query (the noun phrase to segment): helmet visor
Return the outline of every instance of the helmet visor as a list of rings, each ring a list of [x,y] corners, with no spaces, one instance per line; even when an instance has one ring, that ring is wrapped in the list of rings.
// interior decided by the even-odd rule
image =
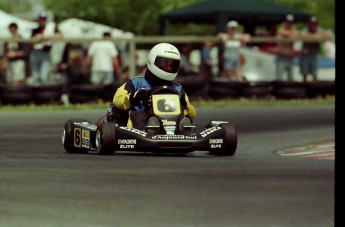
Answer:
[[[180,60],[168,58],[165,57],[157,56],[154,63],[158,68],[166,72],[173,73],[177,73],[179,69],[180,65]]]

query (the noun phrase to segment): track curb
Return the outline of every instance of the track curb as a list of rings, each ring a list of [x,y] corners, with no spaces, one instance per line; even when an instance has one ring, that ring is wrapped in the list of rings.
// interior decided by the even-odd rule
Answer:
[[[308,158],[322,160],[320,159],[327,160],[334,160],[335,158],[335,143],[332,139],[328,141],[318,142],[312,143],[307,145],[294,147],[281,149],[275,152],[277,155],[285,157],[295,157]]]

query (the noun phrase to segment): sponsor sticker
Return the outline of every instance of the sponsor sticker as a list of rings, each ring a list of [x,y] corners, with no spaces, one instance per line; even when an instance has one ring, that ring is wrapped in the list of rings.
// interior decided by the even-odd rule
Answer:
[[[79,128],[74,128],[74,147],[76,147],[80,148],[81,146],[81,129]]]
[[[223,143],[223,139],[209,139],[209,144],[222,144]]]
[[[211,148],[215,148],[217,149],[221,148],[223,143],[223,139],[219,138],[221,139],[209,139],[209,143]]]
[[[135,148],[136,140],[137,139],[118,139],[118,144],[119,144],[121,149],[133,149]]]
[[[163,119],[165,120],[162,120],[162,124],[165,126],[172,125],[176,125],[176,122],[174,121],[168,121],[167,119]]]
[[[221,127],[212,127],[210,128],[203,130],[205,131],[200,132],[200,135],[203,137],[205,137],[212,133],[215,133],[213,132],[217,131],[221,129]]]
[[[145,137],[147,134],[146,132],[133,128],[130,128],[122,126],[119,128],[121,129],[132,132],[141,136]]]
[[[197,138],[197,136],[180,135],[179,135],[173,134],[175,135],[158,135],[152,136],[152,139],[155,140],[196,140]]]
[[[221,148],[222,146],[222,144],[211,144],[211,148]]]
[[[82,142],[81,147],[88,148],[90,147],[90,131],[84,130],[82,130],[82,140],[81,140]]]
[[[90,125],[90,123],[88,122],[74,122],[75,125]]]

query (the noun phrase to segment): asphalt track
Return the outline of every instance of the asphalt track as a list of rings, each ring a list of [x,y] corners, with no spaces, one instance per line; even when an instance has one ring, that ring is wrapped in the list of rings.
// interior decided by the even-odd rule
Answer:
[[[334,226],[335,202],[334,197],[335,169],[334,160],[317,160],[309,158],[291,157],[282,157],[275,153],[278,149],[318,142],[334,140],[335,135],[335,106],[309,106],[302,107],[257,107],[197,108],[198,114],[195,124],[201,128],[210,120],[228,120],[237,126],[238,134],[238,147],[235,157],[223,157],[211,156],[205,152],[197,151],[184,156],[135,153],[119,153],[112,156],[101,156],[93,154],[69,154],[64,151],[61,142],[62,127],[66,120],[72,118],[84,118],[95,122],[104,114],[106,110],[39,112],[0,112],[0,226],[120,226],[141,227],[182,226],[186,227],[231,226],[279,227],[292,226]]]

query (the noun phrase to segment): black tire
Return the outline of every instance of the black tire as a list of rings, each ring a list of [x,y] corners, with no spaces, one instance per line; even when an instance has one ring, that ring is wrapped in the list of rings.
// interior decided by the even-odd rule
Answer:
[[[273,81],[272,84],[274,88],[274,89],[287,88],[300,88],[305,86],[303,82],[293,81]]]
[[[5,105],[9,104],[16,105],[27,104],[31,103],[32,100],[31,87],[26,85],[2,85],[4,86],[0,86],[0,100],[1,104]]]
[[[84,94],[86,95],[99,97],[102,93],[103,91],[103,87],[105,86],[101,85],[85,84],[81,84],[79,85],[72,85],[69,90],[70,90],[71,93],[76,94]]]
[[[70,87],[69,92],[69,101],[73,104],[94,102],[101,98],[102,98],[103,92],[103,85],[83,84],[79,84],[81,85],[74,85]]]
[[[305,84],[306,90],[308,94],[308,97],[313,98],[320,96],[324,97],[325,96],[330,95],[334,95],[335,93],[335,81],[317,81],[313,82],[308,82]]]
[[[208,93],[211,98],[217,100],[230,98],[231,99],[235,99],[240,98],[241,94],[243,88],[249,84],[246,82],[244,82],[232,81],[226,78],[212,78],[209,82],[209,86]]]
[[[220,87],[230,88],[238,90],[240,90],[244,87],[248,85],[248,82],[232,81],[226,78],[216,78],[218,77],[210,79],[209,83],[211,86]]]
[[[97,149],[98,154],[103,155],[113,155],[115,152],[116,142],[115,127],[115,123],[104,122],[99,125],[98,125],[96,133],[95,142]]]
[[[74,131],[73,122],[87,122],[87,120],[83,119],[70,119],[65,123],[63,132],[62,137],[62,143],[67,153],[87,153],[89,149],[76,147],[74,145]]]
[[[197,92],[205,88],[207,84],[207,81],[205,77],[200,75],[190,75],[188,76],[184,76],[178,77],[175,81],[175,82],[180,84],[189,96],[190,96],[191,93]]]
[[[192,92],[187,93],[188,96],[190,101],[204,100],[208,100],[210,99],[209,94],[209,86],[207,85],[202,88],[199,89],[201,90],[196,90]]]
[[[17,105],[30,104],[32,100],[32,97],[30,93],[25,93],[19,92],[21,93],[12,93],[4,94],[6,93],[0,94],[0,100],[2,105]]]
[[[112,101],[116,91],[123,83],[122,81],[116,81],[115,83],[107,85],[104,86],[102,94],[102,99],[105,101],[113,102]]]
[[[75,104],[91,103],[96,101],[98,99],[96,98],[88,95],[82,94],[69,94],[68,97],[70,103]]]
[[[208,94],[210,98],[215,100],[230,99],[237,99],[240,97],[240,93],[238,92],[239,91],[230,87],[228,88],[224,87],[220,87],[210,86],[208,90]]]
[[[276,98],[281,99],[297,99],[306,98],[307,96],[306,87],[305,89],[305,84],[301,82],[289,81],[277,81],[273,82],[273,91],[272,93]]]
[[[225,123],[220,125],[224,130],[225,132],[223,140],[222,148],[220,149],[211,149],[210,148],[209,153],[213,155],[226,156],[232,156],[235,154],[237,146],[237,133],[236,129],[232,124],[228,123]]]
[[[48,85],[43,85],[35,86],[31,86],[33,92],[37,92],[52,91],[60,92],[62,93],[64,84],[50,84]]]
[[[243,87],[242,89],[241,96],[245,97],[246,98],[266,98],[270,97],[273,89],[271,82],[266,82],[262,81],[260,82],[249,82],[248,85]]]
[[[299,99],[306,98],[307,96],[306,89],[303,87],[293,87],[289,88],[281,88],[273,91],[273,95],[278,99]]]
[[[33,92],[32,94],[33,100],[35,104],[62,104],[61,98],[62,94],[61,92],[55,91],[41,91],[37,92]]]
[[[6,85],[8,84],[0,86],[0,93],[22,93],[31,92],[31,87],[27,85]]]

